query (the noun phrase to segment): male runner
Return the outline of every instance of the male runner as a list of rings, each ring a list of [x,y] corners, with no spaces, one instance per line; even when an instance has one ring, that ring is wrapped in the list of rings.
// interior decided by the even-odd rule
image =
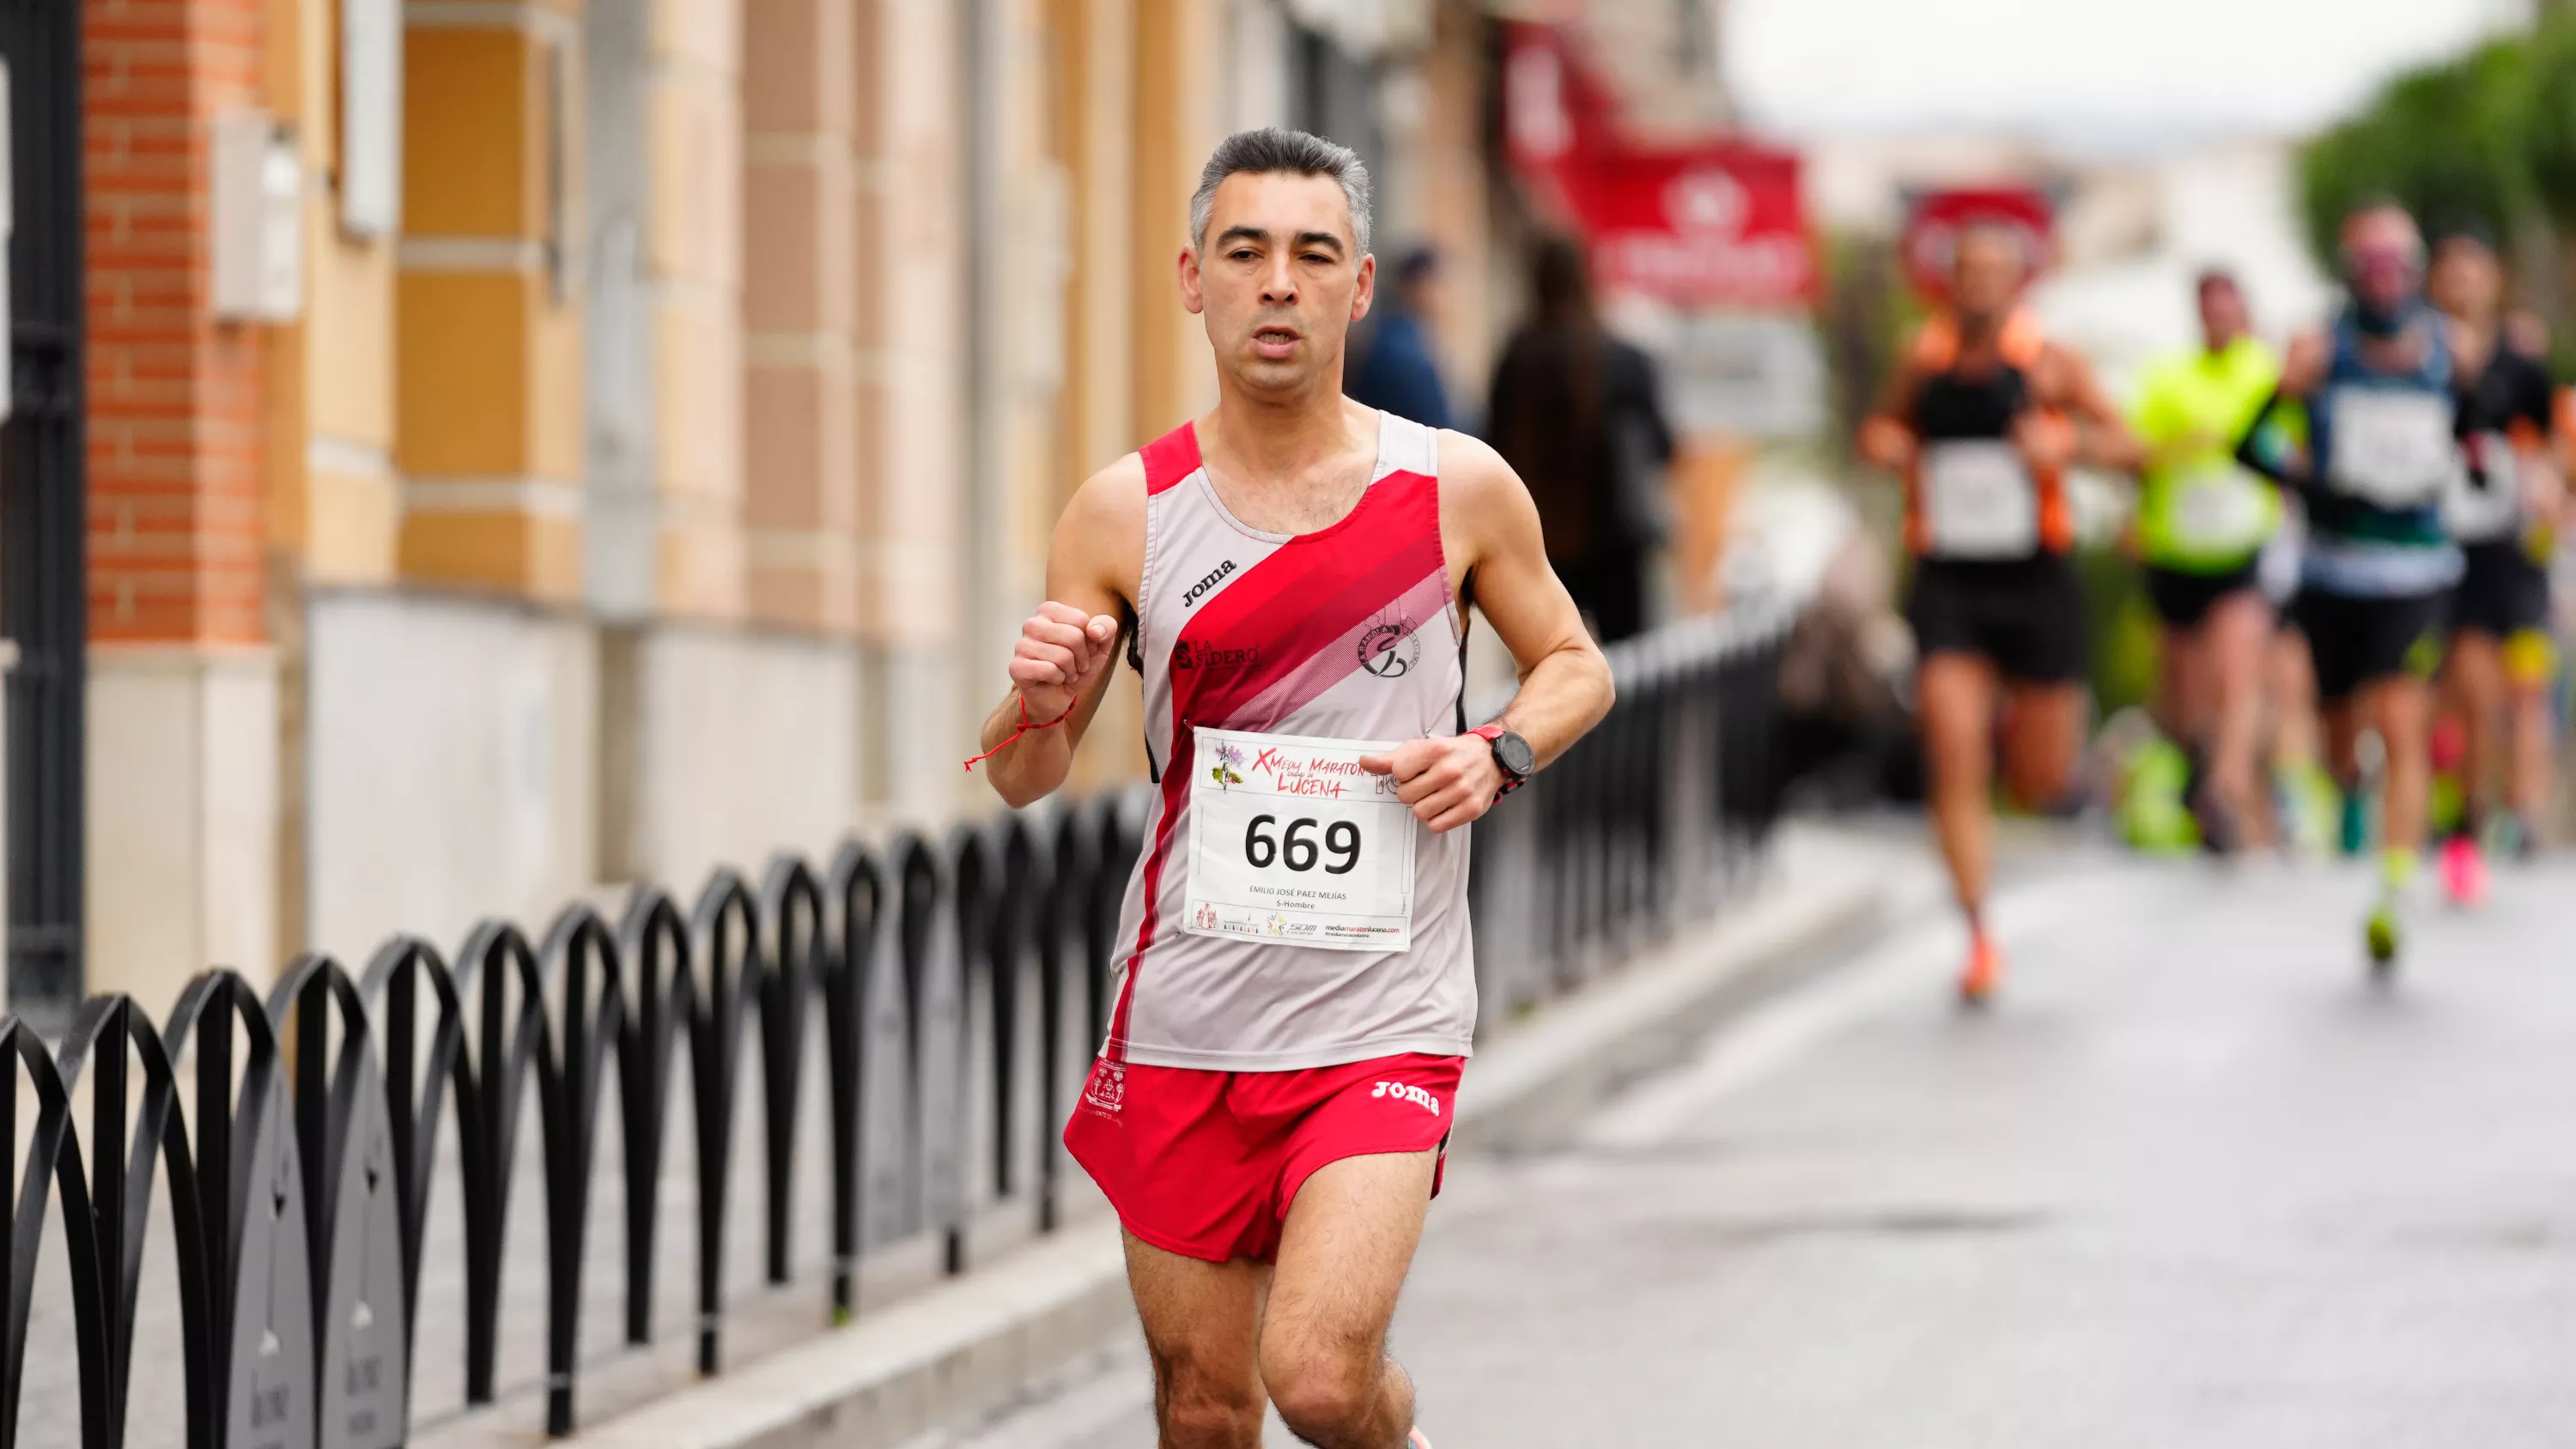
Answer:
[[[1608,668],[1548,565],[1535,507],[1521,483],[1487,446],[1343,399],[1344,337],[1372,300],[1368,179],[1354,152],[1303,133],[1266,129],[1228,137],[1204,167],[1177,267],[1182,305],[1204,317],[1220,387],[1216,408],[1088,479],[1069,504],[1053,537],[1046,604],[1025,624],[1009,668],[1014,687],[984,728],[994,788],[1015,807],[1055,789],[1104,693],[1123,630],[1143,684],[1157,794],[1120,922],[1119,979],[1107,1040],[1065,1138],[1121,1214],[1132,1290],[1153,1363],[1162,1445],[1193,1449],[1257,1445],[1266,1398],[1301,1438],[1329,1449],[1392,1449],[1418,1443],[1411,1380],[1386,1354],[1386,1331],[1433,1193],[1475,1016],[1466,826],[1603,716],[1613,695]],[[1467,601],[1481,609],[1519,665],[1520,691],[1499,720],[1468,732],[1461,701]]]
[[[2236,445],[2278,382],[2279,360],[2250,330],[2247,304],[2233,275],[2212,269],[2196,284],[2203,343],[2190,353],[2161,362],[2147,375],[2131,420],[2148,457],[2141,479],[2138,533],[2145,591],[2161,625],[2161,710],[2166,728],[2197,765],[2198,786],[2190,802],[2206,845],[2222,853],[2268,832],[2258,762],[2266,647],[2272,633],[2271,609],[2258,576],[2260,555],[2281,520],[2277,489],[2235,461]]]
[[[2465,457],[2445,506],[2445,522],[2463,554],[2463,571],[2452,601],[2450,650],[2444,673],[2445,694],[2464,722],[2460,767],[2465,809],[2441,853],[2439,875],[2453,902],[2472,906],[2483,898],[2487,878],[2482,847],[2491,824],[2510,849],[2529,848],[2549,787],[2553,725],[2548,689],[2556,668],[2547,565],[2564,496],[2553,448],[2554,381],[2543,364],[2508,343],[2500,330],[2503,271],[2493,243],[2481,230],[2461,229],[2443,237],[2434,249],[2428,294],[2461,332],[2460,399],[2456,428]],[[2499,779],[2504,783],[2502,811],[2496,811]]]
[[[2450,323],[2423,302],[2424,246],[2412,217],[2395,205],[2375,203],[2348,216],[2339,237],[2348,301],[2327,329],[2297,337],[2284,363],[2283,383],[2240,449],[2241,460],[2303,490],[2308,528],[2296,612],[2313,655],[2332,768],[2350,798],[2363,790],[2357,745],[2365,727],[2379,737],[2383,762],[2382,872],[2363,930],[2374,976],[2388,975],[2402,946],[2402,911],[2426,835],[2429,787],[2429,671],[2461,560],[2445,529],[2442,502],[2460,461],[2453,435],[2458,340]]]
[[[2042,336],[2035,317],[2018,306],[2027,271],[2020,232],[1999,225],[1970,225],[1957,237],[1949,306],[1912,337],[1877,411],[1861,430],[1862,457],[1905,478],[1907,546],[1916,559],[1908,610],[1921,658],[1916,685],[1935,833],[1970,929],[1970,955],[1958,986],[1964,1004],[1983,1004],[1999,984],[2002,960],[1983,916],[1991,863],[1991,747],[1998,699],[2003,707],[2003,764],[2006,787],[2025,805],[2047,808],[2063,801],[2080,746],[2085,707],[2084,595],[2068,553],[2075,539],[2064,470],[2078,460],[2120,469],[2135,465],[2136,444],[2081,357]]]

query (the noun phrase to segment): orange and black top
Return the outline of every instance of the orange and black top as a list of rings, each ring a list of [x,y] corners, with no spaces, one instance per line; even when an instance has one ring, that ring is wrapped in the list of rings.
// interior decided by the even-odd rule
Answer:
[[[1960,365],[1962,346],[1956,318],[1944,312],[1921,325],[1907,349],[1917,384],[1903,420],[1917,443],[1906,477],[1906,544],[1915,555],[2002,558],[2068,551],[2075,537],[2062,469],[2032,468],[2008,451],[2017,422],[2033,411],[2055,418],[2035,401],[2032,373],[2046,343],[2037,319],[2026,310],[2016,310],[2005,320],[1997,340],[1997,364],[1968,370]],[[2002,483],[1987,483],[1970,469],[1943,466],[1968,453],[1981,454],[1986,479],[2010,474]],[[1979,485],[2027,490],[2027,498],[1966,498]],[[1983,512],[1970,529],[1943,522],[1963,518],[1962,507]],[[1950,489],[1949,498],[1934,498],[1935,489]]]

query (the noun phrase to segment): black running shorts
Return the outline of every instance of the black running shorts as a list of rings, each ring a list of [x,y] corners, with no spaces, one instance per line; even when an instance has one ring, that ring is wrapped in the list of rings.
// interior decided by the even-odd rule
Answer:
[[[2239,592],[2259,590],[2258,562],[2251,561],[2222,573],[2202,574],[2151,566],[2142,570],[2146,595],[2159,620],[2170,629],[2196,629],[2219,602]]]
[[[2453,596],[2450,626],[2455,631],[2479,631],[2502,641],[2527,631],[2546,629],[2550,615],[2550,583],[2545,571],[2520,544],[2508,540],[2463,545],[2465,569]]]
[[[2009,681],[2032,684],[2080,683],[2086,671],[2085,597],[2077,571],[2064,555],[2044,554],[2029,558],[2001,561],[1917,560],[1907,610],[1921,657],[1958,652],[1985,658]]]
[[[2450,603],[2450,591],[2394,597],[2353,597],[2307,588],[2302,591],[2293,606],[2313,659],[2319,697],[2326,703],[2343,703],[2366,684],[2406,675],[2429,676],[2438,661]]]

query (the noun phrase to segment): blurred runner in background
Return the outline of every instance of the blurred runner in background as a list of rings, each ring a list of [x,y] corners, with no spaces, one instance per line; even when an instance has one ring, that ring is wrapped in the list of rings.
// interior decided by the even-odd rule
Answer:
[[[2243,461],[2304,492],[2307,522],[2297,614],[2311,651],[2333,767],[2347,794],[2347,839],[2362,835],[2365,776],[2360,740],[2366,731],[2378,739],[2383,781],[2381,880],[2365,918],[2364,939],[2375,976],[2391,971],[2402,947],[2403,913],[2427,832],[2431,675],[2461,559],[2444,526],[2443,501],[2460,461],[2453,434],[2458,344],[2452,325],[2423,300],[2425,248],[2413,218],[2391,203],[2356,209],[2340,230],[2347,301],[2327,329],[2296,338],[2285,361],[2283,380],[2239,452]]]
[[[1916,561],[1908,610],[1921,660],[1916,686],[1935,833],[1971,932],[1970,956],[1958,985],[1964,1003],[1982,1004],[2000,983],[2001,959],[1983,914],[1991,863],[1994,725],[2001,704],[2004,781],[2023,805],[2050,809],[2066,800],[2085,720],[2085,599],[2069,554],[2075,533],[2063,475],[2077,461],[2127,470],[2139,459],[2135,441],[2079,355],[2046,339],[2019,300],[2029,268],[2019,231],[1992,224],[1963,226],[1956,241],[1950,304],[1910,338],[1880,405],[1860,433],[1863,458],[1905,479],[1907,544]]]
[[[1393,270],[1393,286],[1375,311],[1355,328],[1353,366],[1345,393],[1354,400],[1432,428],[1454,426],[1444,383],[1434,360],[1427,330],[1432,321],[1439,276],[1437,254],[1428,247],[1416,247],[1404,254]]]
[[[2461,811],[2442,849],[2439,873],[2446,893],[2458,905],[2478,904],[2486,889],[2484,849],[2489,840],[2515,855],[2531,847],[2549,787],[2553,728],[2548,690],[2556,671],[2548,570],[2565,493],[2553,448],[2554,383],[2542,361],[2513,345],[2500,329],[2504,271],[2489,233],[2473,226],[2447,233],[2433,249],[2429,298],[2456,323],[2462,352],[2457,432],[2465,461],[2445,502],[2444,519],[2463,556],[2463,572],[2453,600],[2451,645],[2444,672],[2445,703],[2459,713]]]
[[[1641,350],[1607,332],[1594,309],[1585,250],[1572,238],[1553,236],[1541,240],[1533,251],[1529,313],[1505,347],[1492,381],[1487,433],[1498,452],[1526,483],[1539,508],[1551,564],[1604,645],[1641,632],[1646,623],[1644,569],[1665,533],[1663,471],[1674,451],[1673,435],[1661,409],[1653,365]]]
[[[2140,553],[2146,593],[2161,625],[2160,723],[2193,763],[2190,803],[2204,846],[2224,853],[2271,835],[2258,769],[2264,665],[2273,620],[2257,574],[2262,551],[2280,524],[2277,489],[2235,459],[2236,446],[2279,380],[2279,362],[2272,350],[2251,334],[2247,303],[2234,276],[2212,269],[2197,280],[2202,346],[2156,365],[2146,376],[2132,419],[2146,457],[2138,508]]]

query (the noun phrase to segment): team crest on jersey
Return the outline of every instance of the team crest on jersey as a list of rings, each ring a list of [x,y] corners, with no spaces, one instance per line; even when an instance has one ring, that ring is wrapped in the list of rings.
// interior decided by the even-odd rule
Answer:
[[[1402,678],[1419,662],[1420,644],[1410,620],[1398,617],[1379,622],[1362,635],[1358,647],[1359,664],[1367,673],[1382,679]]]

